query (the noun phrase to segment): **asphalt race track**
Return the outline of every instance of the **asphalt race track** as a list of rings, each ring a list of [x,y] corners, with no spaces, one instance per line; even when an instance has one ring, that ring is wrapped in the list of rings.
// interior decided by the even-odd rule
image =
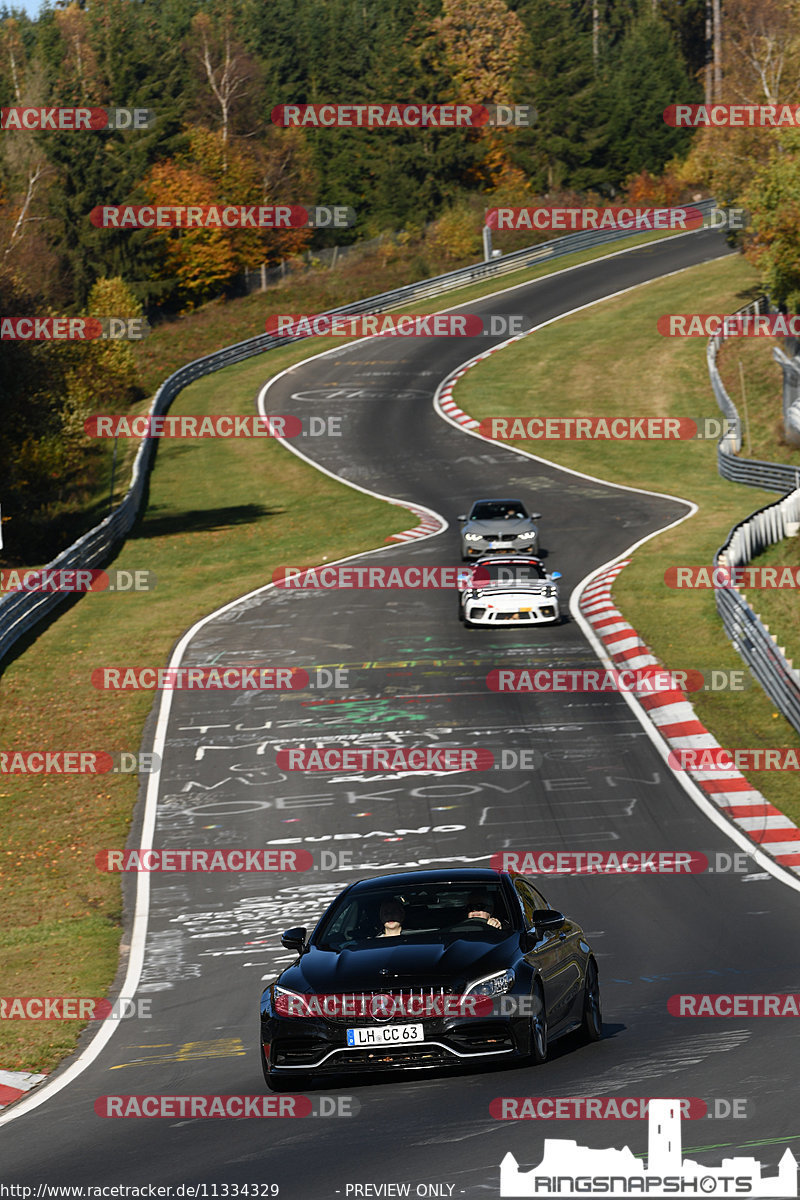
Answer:
[[[582,923],[599,956],[606,1038],[588,1048],[566,1038],[552,1047],[547,1065],[318,1085],[308,1095],[350,1097],[356,1116],[272,1120],[110,1119],[95,1115],[94,1102],[103,1095],[251,1095],[264,1093],[258,1053],[258,1000],[264,981],[293,958],[277,941],[282,928],[313,922],[324,906],[353,876],[420,865],[484,865],[503,848],[733,851],[738,848],[702,814],[671,775],[625,702],[616,694],[499,695],[486,690],[485,675],[496,666],[593,666],[597,659],[574,621],[525,633],[464,630],[451,592],[367,591],[289,592],[269,589],[229,608],[194,633],[183,663],[347,669],[349,689],[290,692],[174,692],[169,717],[154,845],[166,848],[304,846],[322,867],[306,874],[154,874],[140,999],[151,1000],[152,1018],[122,1021],[96,1060],[71,1083],[31,1110],[29,1100],[0,1119],[0,1181],[21,1184],[220,1184],[277,1184],[285,1200],[392,1194],[352,1189],[357,1184],[447,1185],[429,1195],[498,1196],[500,1159],[510,1150],[524,1167],[539,1162],[544,1137],[573,1138],[581,1145],[647,1150],[647,1122],[497,1121],[489,1113],[498,1096],[670,1096],[746,1100],[747,1119],[683,1122],[683,1147],[714,1168],[725,1155],[755,1154],[770,1174],[787,1147],[800,1148],[800,1127],[782,1086],[798,1074],[797,1033],[790,1020],[672,1018],[667,997],[680,992],[792,992],[797,982],[800,894],[765,873],[556,879],[540,885],[550,901]],[[352,344],[292,369],[266,390],[266,412],[342,416],[343,437],[307,440],[301,448],[327,469],[382,494],[430,507],[451,524],[442,535],[383,550],[361,562],[453,565],[459,561],[456,516],[481,495],[517,495],[537,511],[549,568],[562,571],[562,597],[591,571],[688,511],[683,503],[606,486],[489,446],[453,429],[434,413],[431,399],[442,377],[477,351],[469,340],[383,339]],[[282,774],[274,763],[275,747],[337,737],[349,745],[469,745],[541,751],[541,771],[496,770],[478,775],[377,777]],[[635,284],[727,253],[721,234],[700,232],[591,264],[467,306],[483,314],[524,311],[533,325]]]

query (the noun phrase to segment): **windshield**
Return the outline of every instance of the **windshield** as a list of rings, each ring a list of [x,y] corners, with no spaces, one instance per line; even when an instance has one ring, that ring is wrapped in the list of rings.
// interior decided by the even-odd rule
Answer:
[[[471,581],[472,585],[478,587],[495,584],[526,584],[546,579],[546,573],[543,566],[533,561],[516,564],[490,563],[482,563],[476,566]]]
[[[490,935],[498,941],[512,929],[509,911],[499,883],[469,883],[445,884],[420,884],[401,888],[384,885],[343,896],[331,911],[313,938],[314,944],[323,949],[337,951],[345,948],[376,947],[395,939],[397,943],[421,942],[447,942],[457,938]]]
[[[478,502],[474,505],[470,516],[470,520],[487,521],[520,518],[527,518],[528,515],[524,507],[519,501],[490,501]]]

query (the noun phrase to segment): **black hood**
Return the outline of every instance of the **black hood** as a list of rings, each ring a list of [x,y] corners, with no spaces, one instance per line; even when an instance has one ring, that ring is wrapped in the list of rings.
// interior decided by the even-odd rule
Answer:
[[[334,952],[311,947],[296,964],[284,970],[278,981],[282,986],[303,993],[346,993],[431,987],[460,992],[471,982],[506,968],[509,959],[508,937],[471,935],[445,943],[400,943]]]

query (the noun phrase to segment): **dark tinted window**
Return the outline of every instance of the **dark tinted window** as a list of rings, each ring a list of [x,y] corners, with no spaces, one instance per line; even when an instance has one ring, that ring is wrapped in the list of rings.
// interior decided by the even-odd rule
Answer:
[[[527,518],[528,515],[523,505],[517,501],[500,502],[492,501],[476,502],[469,517],[473,520],[497,520],[517,518]]]
[[[544,568],[534,561],[517,564],[482,563],[476,567],[473,576],[473,582],[477,585],[496,582],[501,584],[539,582],[547,576]]]
[[[365,889],[345,896],[333,907],[314,937],[314,943],[324,949],[337,950],[381,945],[385,914],[400,905],[401,932],[397,937],[399,941],[443,942],[474,933],[480,935],[487,927],[475,922],[468,928],[462,927],[471,909],[484,908],[502,922],[502,929],[508,932],[511,926],[510,914],[499,882],[419,885],[405,888],[379,887]],[[502,937],[502,931],[493,928],[493,936]]]

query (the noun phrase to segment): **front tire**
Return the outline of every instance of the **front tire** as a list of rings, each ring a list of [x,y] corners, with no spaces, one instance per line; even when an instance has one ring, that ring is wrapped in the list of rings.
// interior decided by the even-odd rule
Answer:
[[[547,1015],[541,986],[537,984],[533,994],[533,1001],[534,1011],[530,1023],[530,1055],[534,1064],[541,1065],[548,1059],[548,1028]]]
[[[590,960],[587,969],[584,993],[583,1014],[581,1029],[584,1039],[590,1042],[599,1041],[602,1037],[602,1012],[598,973],[597,967],[594,960]]]

